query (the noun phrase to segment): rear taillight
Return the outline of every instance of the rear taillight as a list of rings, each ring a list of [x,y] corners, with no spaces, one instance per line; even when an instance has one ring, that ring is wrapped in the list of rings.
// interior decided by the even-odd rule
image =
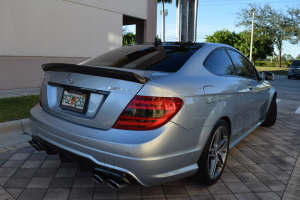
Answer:
[[[173,97],[159,97],[139,96],[135,96],[123,111],[114,125],[113,128],[117,129],[134,130],[152,130],[158,128],[162,126],[168,122],[176,115],[183,105],[183,100],[179,98]]]

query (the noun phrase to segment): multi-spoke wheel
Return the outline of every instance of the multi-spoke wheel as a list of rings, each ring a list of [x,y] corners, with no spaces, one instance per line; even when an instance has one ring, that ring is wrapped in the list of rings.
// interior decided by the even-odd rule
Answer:
[[[220,126],[215,132],[209,148],[208,159],[208,163],[209,175],[211,179],[214,179],[218,177],[221,173],[224,167],[226,161],[228,150],[228,134],[227,130],[224,126]]]
[[[211,185],[218,181],[223,171],[225,166],[228,153],[229,141],[229,129],[227,123],[223,120],[219,120],[213,129],[204,149],[198,163],[199,165],[199,174],[203,180],[205,185]]]

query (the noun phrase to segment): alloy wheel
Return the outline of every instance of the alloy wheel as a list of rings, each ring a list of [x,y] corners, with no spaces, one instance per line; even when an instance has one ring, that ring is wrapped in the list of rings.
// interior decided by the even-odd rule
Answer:
[[[227,156],[228,146],[228,134],[227,130],[224,126],[220,126],[215,132],[209,148],[208,159],[208,168],[209,176],[212,180],[218,177],[222,171],[224,167]]]

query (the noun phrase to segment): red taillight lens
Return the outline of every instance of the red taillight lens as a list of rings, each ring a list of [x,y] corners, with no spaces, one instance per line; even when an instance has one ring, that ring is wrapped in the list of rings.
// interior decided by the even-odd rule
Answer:
[[[157,97],[139,96],[135,96],[123,111],[114,125],[113,128],[117,129],[134,130],[152,130],[161,127],[169,121],[176,115],[183,105],[183,100],[179,98],[173,97]]]

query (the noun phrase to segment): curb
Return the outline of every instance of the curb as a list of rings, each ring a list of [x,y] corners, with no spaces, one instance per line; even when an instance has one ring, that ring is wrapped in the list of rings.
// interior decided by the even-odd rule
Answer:
[[[0,123],[0,134],[4,134],[8,132],[22,132],[20,133],[26,132],[28,133],[30,131],[29,118],[24,119]]]
[[[26,119],[18,120],[0,123],[0,138],[1,142],[0,147],[3,147],[8,146],[14,144],[21,143],[29,140],[31,135],[30,128],[29,120],[28,118]]]

